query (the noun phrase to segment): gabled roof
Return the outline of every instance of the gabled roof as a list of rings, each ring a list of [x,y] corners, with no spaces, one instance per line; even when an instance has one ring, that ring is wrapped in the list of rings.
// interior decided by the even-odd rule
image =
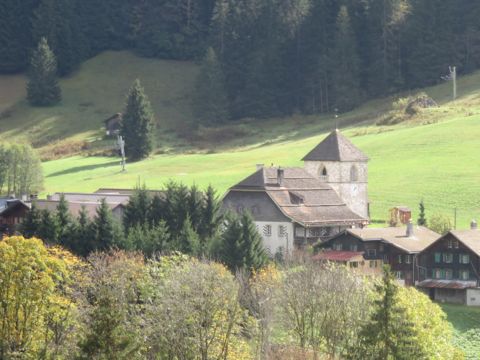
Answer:
[[[425,227],[419,226],[414,226],[413,235],[409,237],[406,236],[406,227],[395,227],[351,229],[347,229],[345,232],[350,234],[365,242],[374,241],[381,241],[392,245],[409,253],[417,253],[422,251],[436,241],[440,236],[439,234]],[[342,233],[341,233],[326,241],[329,242],[336,238],[340,237]]]
[[[337,130],[332,132],[302,159],[304,161],[368,161],[368,157]]]
[[[338,195],[331,186],[312,175],[302,168],[283,168],[283,179],[280,183],[277,177],[279,168],[274,167],[260,169],[231,188],[230,191],[258,191],[265,192],[284,215],[294,221],[307,226],[316,226],[326,224],[332,225],[335,224],[363,224],[369,221],[353,212]],[[291,194],[304,200],[300,202],[292,202],[292,198]]]
[[[480,256],[480,230],[476,229],[472,229],[468,230],[451,230],[449,233],[451,234],[477,255]]]
[[[313,260],[322,260],[342,262],[349,261],[356,258],[360,258],[360,256],[363,260],[363,252],[347,251],[326,250],[328,251],[323,251],[317,254],[312,257]]]

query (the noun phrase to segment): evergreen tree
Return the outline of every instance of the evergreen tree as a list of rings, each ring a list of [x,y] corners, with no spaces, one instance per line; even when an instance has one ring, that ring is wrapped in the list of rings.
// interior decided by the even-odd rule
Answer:
[[[148,223],[149,219],[149,210],[151,206],[151,202],[150,197],[148,191],[145,186],[141,187],[139,186],[135,189],[133,194],[126,205],[123,220],[123,225],[127,232],[129,228],[139,225],[143,225]]]
[[[149,212],[149,223],[152,225],[156,225],[165,218],[166,214],[165,213],[165,202],[159,194],[155,194],[152,199],[150,206]]]
[[[116,244],[120,240],[118,237],[119,233],[112,215],[111,209],[109,207],[105,199],[102,199],[99,207],[97,208],[95,217],[94,217],[92,226],[93,230],[93,243],[91,247],[91,251],[100,250],[105,250],[110,248]]]
[[[422,199],[419,204],[419,219],[418,217],[417,224],[420,226],[427,226],[427,220],[425,214],[425,208],[423,199]]]
[[[356,45],[354,35],[351,27],[349,14],[346,6],[342,6],[337,17],[335,40],[333,51],[333,57],[335,60],[335,65],[332,69],[333,86],[335,102],[335,106],[342,112],[350,110],[359,103],[360,99],[359,68],[359,61],[356,50]]]
[[[214,51],[212,47],[208,48],[205,56],[203,59],[199,74],[196,81],[193,105],[195,115],[200,123],[208,125],[218,124],[224,122],[229,119],[228,108],[228,101],[225,86],[225,80],[223,71]]]
[[[388,266],[385,266],[382,282],[375,285],[375,290],[377,295],[369,321],[362,327],[359,337],[360,341],[351,352],[349,359],[369,359],[376,360],[393,359],[404,360],[425,358],[421,346],[419,346],[415,338],[415,333],[414,324],[408,319],[405,308],[399,305],[398,300],[398,286],[393,275]]]
[[[227,221],[227,227],[222,236],[222,242],[220,252],[220,260],[232,271],[242,268],[246,269],[247,271],[256,270],[266,265],[268,261],[268,257],[262,243],[262,239],[256,228],[252,218],[248,213],[244,213],[240,217],[229,215]]]
[[[60,231],[59,226],[56,218],[48,209],[44,209],[40,211],[40,222],[38,232],[38,237],[48,244],[58,244],[59,229]]]
[[[222,219],[221,210],[221,205],[219,201],[214,188],[210,185],[207,189],[205,194],[205,198],[202,210],[201,222],[199,230],[199,233],[203,241],[213,238],[218,232],[221,224]]]
[[[151,227],[148,225],[137,225],[130,228],[124,246],[126,250],[137,250],[142,252],[145,256],[150,257],[167,249],[169,244],[170,237],[165,222],[160,221],[158,225]],[[170,250],[176,250],[175,248]]]
[[[154,115],[149,101],[138,78],[134,83],[129,92],[127,99],[126,109],[123,114],[121,132],[125,140],[125,151],[127,156],[133,160],[139,160],[146,157],[152,152],[154,145]]]
[[[242,227],[241,232],[241,251],[243,255],[243,267],[249,271],[252,270],[257,270],[266,265],[268,261],[268,257],[262,242],[262,238],[257,230],[256,226],[250,214],[246,212],[240,218]]]
[[[59,229],[58,237],[60,244],[70,247],[70,243],[72,239],[71,237],[72,233],[72,219],[69,210],[68,202],[66,201],[65,196],[61,194],[59,202],[57,206],[55,215],[56,219]]]
[[[82,206],[80,211],[75,225],[73,231],[71,246],[71,250],[75,253],[82,256],[86,256],[95,249],[94,229],[90,220],[85,206]]]
[[[31,208],[27,213],[21,225],[20,230],[24,237],[29,238],[38,236],[39,231],[41,222],[41,214],[35,203],[36,202],[32,202]]]
[[[193,229],[198,233],[200,228],[202,217],[203,198],[203,194],[198,188],[195,184],[190,187],[188,192],[187,203],[187,210]]]
[[[199,237],[198,233],[194,230],[189,216],[187,215],[182,227],[178,233],[176,239],[175,250],[180,251],[186,254],[197,256],[201,253],[201,246]]]
[[[57,67],[55,58],[53,53],[49,47],[46,39],[42,38],[32,56],[28,75],[29,79],[27,87],[27,98],[30,104],[36,106],[49,106],[57,104],[61,99],[61,90],[57,81]]]

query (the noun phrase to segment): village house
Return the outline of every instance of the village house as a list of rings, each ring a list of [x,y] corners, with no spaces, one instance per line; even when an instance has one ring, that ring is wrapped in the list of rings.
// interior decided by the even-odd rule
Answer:
[[[250,212],[263,239],[265,247],[272,256],[278,252],[289,252],[297,248],[323,240],[352,227],[360,228],[368,224],[367,166],[368,158],[336,129],[303,158],[304,167],[266,167],[258,164],[255,172],[229,189],[223,200],[223,209],[239,213]]]
[[[419,253],[433,243],[440,235],[424,227],[418,226],[414,226],[411,222],[405,227],[364,228],[348,229],[336,235],[324,242],[318,243],[315,247],[316,252],[322,250],[343,252],[347,251],[360,252],[370,268],[381,270],[384,264],[388,264],[400,283],[406,285],[412,286],[419,277],[420,269],[417,258]]]
[[[21,200],[11,197],[5,198],[0,198],[0,234],[6,234],[10,235],[14,234],[17,230],[23,219],[29,210],[28,204]]]
[[[382,267],[380,266],[383,260],[366,260],[363,255],[365,253],[358,251],[349,251],[325,250],[327,251],[322,251],[313,256],[312,259],[317,262],[323,262],[327,263],[330,262],[345,266],[354,272],[360,275],[375,276],[382,274]]]
[[[476,222],[472,222],[471,230],[453,230],[439,238],[422,251],[419,255],[420,275],[417,287],[424,290],[434,300],[442,302],[446,302],[480,306],[480,232],[477,228]]]

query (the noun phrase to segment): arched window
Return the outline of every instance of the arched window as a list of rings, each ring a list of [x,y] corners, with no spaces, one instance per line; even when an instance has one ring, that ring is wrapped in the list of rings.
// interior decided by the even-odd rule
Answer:
[[[352,165],[350,171],[350,178],[351,182],[355,182],[358,181],[358,171],[356,166],[354,165]]]
[[[328,175],[326,167],[324,165],[320,165],[318,172],[319,176],[326,177]]]

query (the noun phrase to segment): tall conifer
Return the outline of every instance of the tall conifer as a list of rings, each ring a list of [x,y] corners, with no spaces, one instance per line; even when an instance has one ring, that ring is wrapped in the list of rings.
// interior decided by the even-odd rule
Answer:
[[[127,156],[132,160],[139,160],[147,157],[153,151],[154,143],[154,114],[150,103],[138,78],[131,88],[128,94],[126,108],[123,114],[121,132],[124,137],[125,143],[125,151]]]
[[[27,98],[30,104],[36,106],[51,106],[57,104],[61,99],[61,90],[58,84],[57,77],[57,65],[55,57],[49,47],[46,39],[42,38],[33,54],[28,75],[29,79],[27,86]]]

